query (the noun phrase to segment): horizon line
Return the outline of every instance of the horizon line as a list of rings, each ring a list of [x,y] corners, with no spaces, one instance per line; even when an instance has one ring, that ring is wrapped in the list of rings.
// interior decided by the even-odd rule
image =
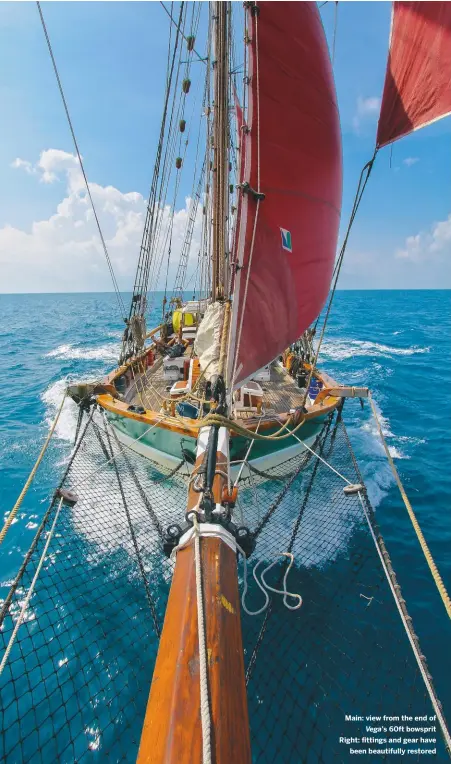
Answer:
[[[431,287],[399,288],[381,287],[377,288],[359,287],[352,287],[348,288],[337,288],[336,292],[403,292],[436,291],[440,292],[447,291],[451,291],[451,287]],[[0,296],[17,296],[21,295],[25,296],[38,295],[86,295],[91,294],[114,295],[115,291],[105,290],[88,290],[84,291],[69,291],[31,292],[0,292]],[[159,290],[150,290],[149,294],[164,294],[165,289]],[[124,294],[133,294],[133,289],[119,291]],[[170,293],[174,290],[167,290],[167,293]]]

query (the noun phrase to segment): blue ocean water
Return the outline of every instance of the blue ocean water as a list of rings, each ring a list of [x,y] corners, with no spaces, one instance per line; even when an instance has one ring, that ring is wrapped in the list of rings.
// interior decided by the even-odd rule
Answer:
[[[337,293],[321,357],[321,367],[341,383],[369,386],[374,393],[388,444],[446,586],[451,591],[451,516],[451,473],[451,291],[355,291]],[[0,520],[9,512],[36,458],[68,381],[101,376],[116,364],[122,327],[113,294],[0,295],[1,406],[0,411]],[[451,634],[450,624],[423,558],[383,452],[368,405],[362,411],[357,401],[349,401],[345,408],[345,421],[400,583],[442,702],[451,718],[451,656],[448,647]],[[76,420],[75,406],[69,401],[65,406],[50,448],[50,458],[44,463],[0,551],[0,593],[3,597],[27,550],[71,446]],[[161,316],[161,296],[155,294],[153,318],[156,324]]]

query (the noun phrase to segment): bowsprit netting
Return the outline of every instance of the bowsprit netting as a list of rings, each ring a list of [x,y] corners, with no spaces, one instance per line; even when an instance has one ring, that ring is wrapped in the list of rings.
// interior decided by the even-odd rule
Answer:
[[[1,755],[7,762],[90,761],[135,761],[173,569],[162,549],[166,526],[184,519],[190,467],[182,458],[174,470],[164,470],[121,446],[106,421],[97,413],[85,415],[61,487],[79,496],[73,507],[62,504],[43,565],[1,676]],[[366,494],[345,495],[344,480],[331,470],[329,464],[352,483],[362,483],[341,415],[331,417],[313,448],[328,464],[308,452],[263,475],[251,470],[241,483],[234,521],[246,524],[256,537],[256,549],[247,565],[270,563],[283,551],[293,552],[295,563],[289,574],[288,589],[303,596],[302,608],[288,612],[279,596],[271,597],[269,607],[259,616],[242,615],[253,759],[257,762],[317,762],[348,761],[348,749],[338,739],[353,732],[344,720],[346,714],[434,714],[433,703],[413,653],[378,552],[382,555],[402,612],[407,613]],[[56,493],[1,610],[1,661],[24,606],[61,501]],[[251,578],[246,603],[250,610],[258,610],[264,597]],[[286,564],[280,559],[266,580],[279,589]],[[437,740],[437,761],[446,760],[445,746]]]
[[[79,761],[94,756],[110,761],[135,759],[165,608],[173,567],[162,553],[162,533],[177,511],[185,512],[188,473],[185,464],[172,476],[120,447],[111,429],[107,430],[104,421],[96,417],[85,424],[62,485],[79,495],[75,507],[63,506],[42,572],[1,678],[1,733],[0,754],[8,761]],[[2,608],[1,657],[4,653],[39,560],[59,502],[55,496],[37,534],[37,539]]]

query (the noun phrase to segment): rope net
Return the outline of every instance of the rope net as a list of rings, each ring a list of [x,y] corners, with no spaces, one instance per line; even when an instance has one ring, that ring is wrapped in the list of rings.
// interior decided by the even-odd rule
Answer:
[[[0,756],[7,762],[135,761],[174,564],[164,555],[162,540],[167,526],[184,518],[190,467],[182,460],[174,470],[165,470],[120,445],[108,423],[96,412],[81,419],[75,446],[60,485],[79,496],[73,507],[63,503],[40,575],[0,678]],[[367,497],[344,494],[344,481],[312,454],[303,454],[264,475],[252,472],[241,482],[234,522],[246,524],[256,536],[256,549],[247,564],[252,567],[260,560],[269,564],[283,551],[293,552],[295,562],[288,578],[288,590],[302,594],[303,604],[299,610],[288,611],[279,596],[271,596],[269,607],[259,616],[249,616],[242,610],[242,621],[253,760],[264,763],[286,761],[314,763],[349,760],[349,747],[338,742],[340,737],[357,732],[345,719],[345,714],[430,715],[435,713],[385,575],[371,531],[376,535],[403,610],[407,614]],[[44,516],[33,543],[1,608],[0,660],[4,655],[37,569],[60,501],[56,492]],[[341,416],[333,415],[314,445],[314,450],[352,483],[362,482]],[[259,609],[263,596],[251,577],[246,602],[250,611]],[[281,559],[268,575],[267,582],[280,589],[286,563]],[[437,761],[447,760],[445,747],[437,733]],[[241,587],[243,567],[239,562]]]

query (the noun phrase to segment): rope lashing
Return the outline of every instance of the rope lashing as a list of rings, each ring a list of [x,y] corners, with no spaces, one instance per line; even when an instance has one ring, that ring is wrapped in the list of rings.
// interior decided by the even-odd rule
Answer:
[[[370,392],[368,397],[377,428],[391,469],[410,519],[420,545],[448,615],[451,619],[451,600],[442,579],[423,534],[420,526],[410,502],[408,498],[402,482],[391,455],[384,435],[376,407]]]
[[[20,613],[0,664],[0,675],[2,674],[15,641],[20,627],[25,616],[30,600],[32,596],[40,573],[46,558],[48,549],[55,530],[56,526],[63,502],[63,496],[60,501],[41,556],[34,576],[25,600],[21,608]]]
[[[18,498],[14,506],[8,516],[0,533],[0,544],[2,543],[12,523],[34,478],[38,468],[46,451],[52,437],[64,405],[67,394],[67,390],[63,397],[56,415],[53,421],[47,436],[40,453],[30,473]]]

